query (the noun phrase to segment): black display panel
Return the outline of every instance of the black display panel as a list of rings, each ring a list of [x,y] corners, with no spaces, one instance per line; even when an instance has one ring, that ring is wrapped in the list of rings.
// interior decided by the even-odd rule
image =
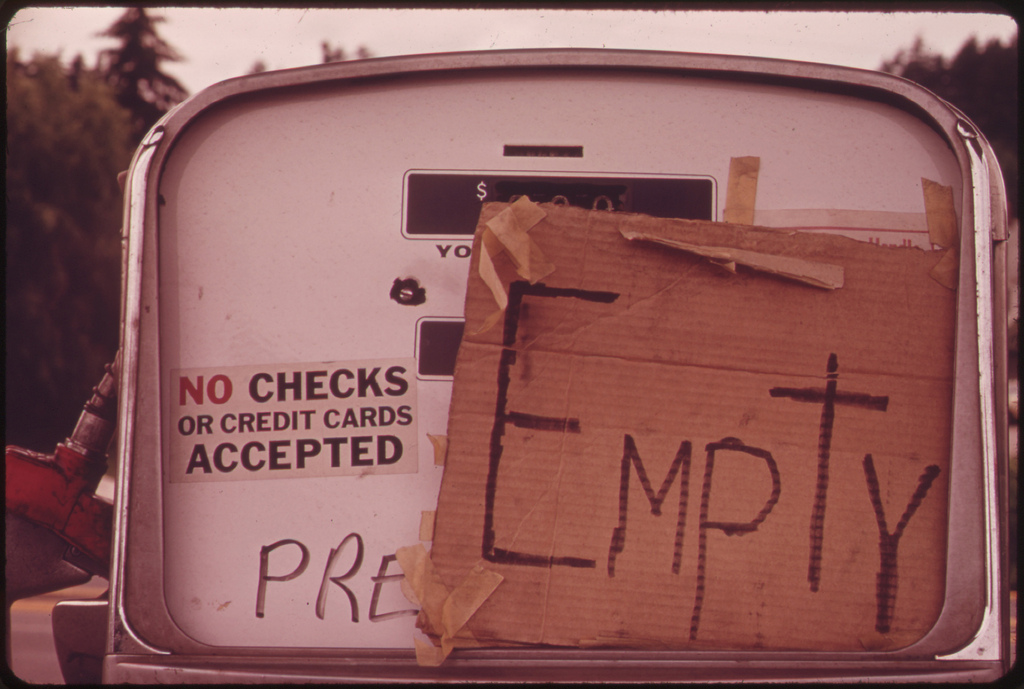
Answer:
[[[436,320],[424,319],[419,322],[418,342],[417,346],[418,374],[424,376],[450,376],[454,374],[456,359],[465,324],[463,320]]]
[[[543,176],[527,173],[436,173],[414,172],[408,174],[406,180],[405,234],[409,236],[470,236],[474,233],[482,202],[510,202],[523,195],[538,203],[559,202],[581,208],[642,213],[656,217],[713,220],[714,186],[710,178]]]

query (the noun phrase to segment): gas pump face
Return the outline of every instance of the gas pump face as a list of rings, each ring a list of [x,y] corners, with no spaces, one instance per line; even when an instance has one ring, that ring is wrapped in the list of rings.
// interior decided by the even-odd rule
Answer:
[[[955,418],[951,452],[959,452],[943,500],[950,511],[937,561],[948,564],[944,606],[931,631],[909,647],[921,673],[940,671],[940,657],[1001,634],[1000,602],[988,595],[1000,561],[991,542],[996,455],[984,455],[982,408],[993,392],[978,388],[979,359],[992,341],[975,297],[975,225],[989,203],[989,189],[974,193],[981,171],[956,127],[958,117],[928,94],[877,75],[813,66],[660,54],[524,53],[372,61],[248,77],[206,90],[167,118],[136,157],[130,183],[126,334],[127,361],[121,438],[122,494],[115,576],[115,628],[122,631],[106,664],[106,679],[134,679],[140,662],[155,672],[181,658],[216,665],[216,656],[355,658],[383,652],[376,662],[412,664],[417,607],[402,594],[397,549],[428,541],[443,471],[437,450],[445,436],[476,224],[483,203],[521,198],[594,210],[713,221],[724,221],[732,158],[757,157],[760,162],[752,224],[842,235],[874,244],[932,248],[922,196],[922,178],[950,188],[963,239],[958,284]],[[675,672],[695,661],[682,643],[672,654]],[[1000,656],[975,650],[973,659],[998,667]],[[854,653],[843,657],[847,673],[864,667]],[[529,667],[530,649],[517,650],[513,662]],[[594,667],[608,660],[594,650]]]

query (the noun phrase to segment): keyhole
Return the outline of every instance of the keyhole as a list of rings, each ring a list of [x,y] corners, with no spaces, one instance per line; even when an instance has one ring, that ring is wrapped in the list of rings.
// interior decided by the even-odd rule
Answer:
[[[425,288],[421,287],[415,278],[410,278],[406,279],[396,278],[393,283],[390,293],[390,298],[402,305],[418,305],[424,303],[426,299],[425,294]]]

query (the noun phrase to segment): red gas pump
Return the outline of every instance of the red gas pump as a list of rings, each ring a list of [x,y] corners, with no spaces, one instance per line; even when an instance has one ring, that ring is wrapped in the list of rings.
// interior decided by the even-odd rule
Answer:
[[[6,447],[6,573],[6,600],[8,607],[16,600],[82,583],[93,576],[109,577],[113,505],[94,493],[107,467],[107,448],[116,426],[117,406],[117,384],[120,356],[110,365],[85,406],[72,434],[49,455],[13,446]]]

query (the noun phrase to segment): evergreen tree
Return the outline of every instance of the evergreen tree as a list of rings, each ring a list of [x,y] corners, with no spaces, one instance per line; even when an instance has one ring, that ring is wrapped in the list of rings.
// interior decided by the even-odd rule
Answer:
[[[321,42],[322,64],[345,61],[351,59],[366,59],[373,56],[369,49],[362,45],[358,46],[354,58],[350,58],[343,47],[332,47],[327,40]]]
[[[76,59],[66,71],[57,56],[38,55],[23,63],[16,50],[7,50],[7,97],[5,333],[5,442],[49,452],[70,433],[91,390],[117,351],[119,326],[121,193],[115,176],[130,164],[133,146],[129,113],[118,104],[102,76]]]
[[[968,40],[951,61],[926,49],[919,37],[910,49],[899,51],[895,57],[882,63],[881,70],[915,81],[964,112],[980,129],[992,146],[1004,174],[1011,215],[1017,216],[1018,152],[1018,41],[1016,35],[1006,46],[996,38],[980,48],[975,37]]]
[[[324,64],[338,62],[346,60],[344,48],[334,48],[326,41],[321,41],[322,63]]]
[[[161,63],[168,61],[181,61],[181,56],[156,33],[156,24],[165,21],[163,17],[151,16],[141,7],[128,8],[113,25],[100,34],[118,39],[122,43],[119,47],[103,51],[100,56],[100,68],[117,95],[118,102],[133,115],[133,132],[140,139],[162,115],[187,97],[188,93],[177,80],[161,71]]]

